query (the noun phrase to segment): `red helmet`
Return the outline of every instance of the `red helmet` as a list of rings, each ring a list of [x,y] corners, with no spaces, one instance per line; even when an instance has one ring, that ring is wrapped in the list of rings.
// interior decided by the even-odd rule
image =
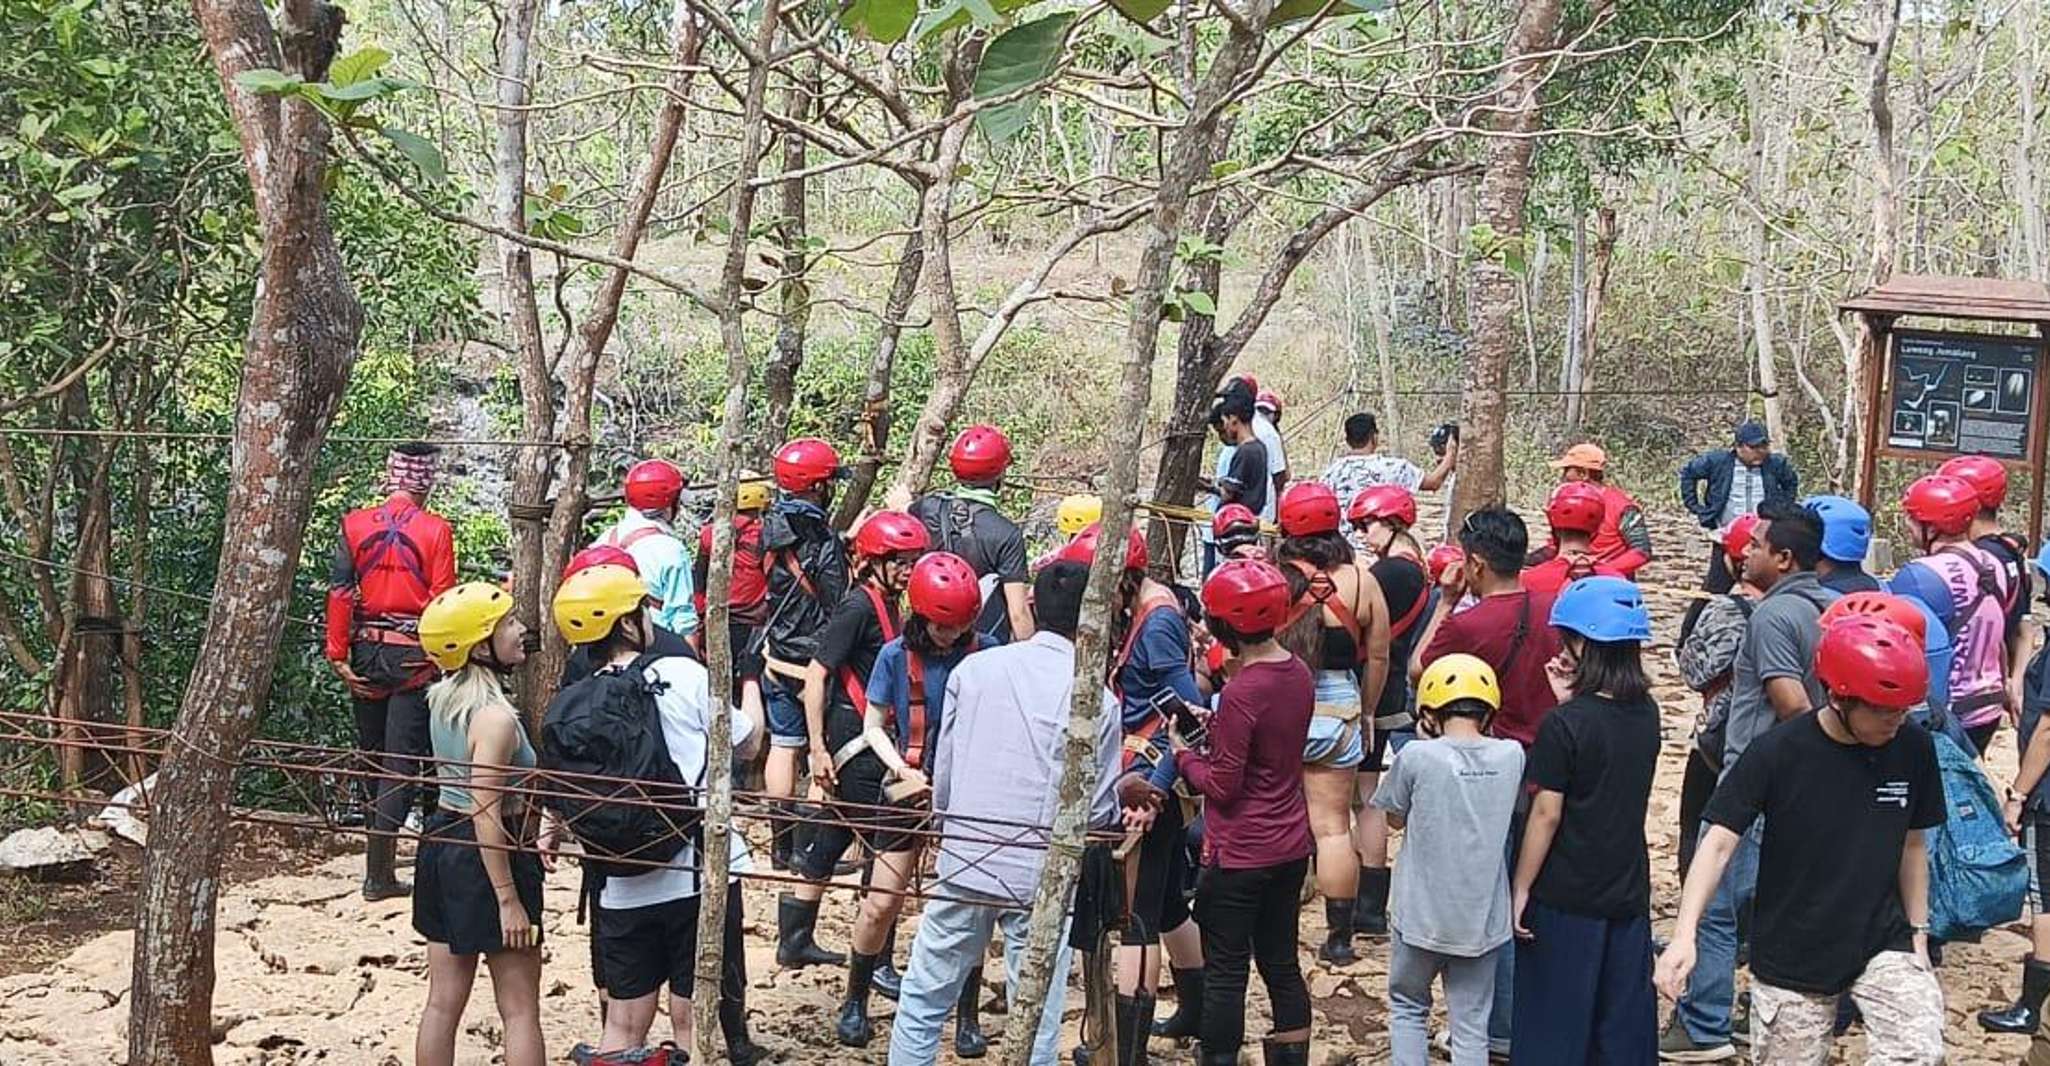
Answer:
[[[680,497],[684,484],[684,476],[675,465],[665,460],[653,459],[639,462],[630,468],[625,477],[623,493],[626,502],[629,506],[641,511],[665,509],[674,506]]]
[[[1006,436],[994,426],[979,424],[964,429],[952,443],[949,454],[950,467],[958,480],[965,483],[987,483],[999,479],[1013,460],[1012,447]]]
[[[895,554],[927,551],[930,547],[930,536],[924,524],[903,511],[883,510],[870,515],[855,532],[853,542],[855,555],[867,558],[879,558]]]
[[[1100,535],[1100,524],[1092,523],[1059,551],[1056,557],[1058,561],[1079,563],[1086,566],[1093,563]],[[1126,570],[1144,570],[1148,565],[1149,561],[1145,537],[1135,525],[1127,530],[1128,543],[1125,564]]]
[[[1553,530],[1578,532],[1592,534],[1599,530],[1606,513],[1606,498],[1600,488],[1585,482],[1563,482],[1554,491],[1545,508],[1546,517]]]
[[[1286,579],[1275,566],[1262,561],[1235,559],[1221,563],[1203,584],[1201,597],[1205,613],[1242,633],[1270,632],[1280,627],[1287,619],[1292,603]]]
[[[1831,603],[1820,615],[1820,627],[1825,630],[1848,618],[1876,617],[1891,621],[1910,634],[1918,644],[1927,644],[1927,619],[1920,608],[1902,597],[1882,592],[1865,591],[1848,594]]]
[[[2006,466],[1997,460],[1981,455],[1954,457],[1938,467],[1937,473],[1958,478],[1973,486],[1977,493],[1980,507],[1987,511],[1996,511],[2003,505],[2008,489],[2009,475]]]
[[[1448,568],[1463,564],[1465,556],[1462,547],[1452,544],[1441,544],[1431,549],[1426,555],[1426,568],[1431,581],[1436,584]]]
[[[583,549],[571,556],[564,568],[561,578],[566,579],[573,574],[598,565],[614,565],[623,567],[639,575],[638,566],[631,554],[624,549],[608,544],[598,544]]]
[[[1922,646],[1904,628],[1882,617],[1856,616],[1843,619],[1824,630],[1816,649],[1816,674],[1833,696],[1856,699],[1882,708],[1907,709],[1926,699],[1929,678],[1927,661]]]
[[[1729,561],[1740,568],[1749,547],[1754,530],[1761,520],[1757,514],[1750,513],[1738,516],[1724,532],[1722,546]]]
[[[1397,485],[1373,485],[1359,491],[1350,502],[1347,516],[1352,523],[1361,524],[1374,520],[1397,522],[1406,528],[1415,524],[1417,517],[1416,500],[1409,490]]]
[[[1301,537],[1337,532],[1340,525],[1340,505],[1333,490],[1322,482],[1306,481],[1292,485],[1283,493],[1278,512],[1279,524],[1285,537]]]
[[[978,576],[971,565],[958,555],[946,552],[932,552],[921,557],[914,565],[909,578],[908,597],[912,611],[934,623],[952,627],[971,625],[980,611],[982,602]]]
[[[774,477],[779,487],[790,492],[808,492],[839,474],[841,463],[838,453],[828,442],[815,438],[802,438],[787,442],[774,454],[773,463]]]
[[[1223,538],[1233,531],[1251,526],[1257,534],[1260,519],[1250,509],[1241,504],[1226,504],[1214,515],[1211,526],[1213,538]]]
[[[1271,390],[1258,390],[1255,403],[1256,408],[1266,408],[1278,415],[1282,410],[1282,403],[1280,397]]]
[[[1940,473],[1925,476],[1910,485],[1902,500],[1903,508],[1909,518],[1940,535],[1957,535],[1967,531],[1980,508],[1980,494],[1971,483],[1959,477]]]

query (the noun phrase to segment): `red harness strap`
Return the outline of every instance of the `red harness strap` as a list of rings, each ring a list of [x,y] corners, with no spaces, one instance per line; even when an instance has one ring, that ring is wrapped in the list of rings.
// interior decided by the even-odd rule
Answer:
[[[881,592],[872,584],[864,582],[860,587],[868,596],[883,637],[883,644],[897,638],[896,628]],[[859,715],[867,705],[866,679],[858,677],[851,666],[843,664],[839,669],[840,678],[849,698],[851,706]]]
[[[1391,640],[1397,640],[1406,635],[1422,616],[1429,597],[1428,573],[1422,565],[1414,560],[1403,557],[1426,576],[1426,582],[1421,587],[1410,608],[1402,617],[1391,622],[1390,630]]]
[[[1356,605],[1347,603],[1339,594],[1335,583],[1328,572],[1315,569],[1303,561],[1297,560],[1292,563],[1309,578],[1309,583],[1304,595],[1293,605],[1287,622],[1291,625],[1312,609],[1329,608],[1354,643],[1357,662],[1366,662],[1368,651],[1365,631],[1357,617]]]
[[[906,763],[914,768],[922,767],[922,755],[927,725],[927,706],[925,690],[925,669],[920,654],[907,648],[906,653],[908,735],[902,755]]]
[[[1136,607],[1118,654],[1108,671],[1107,686],[1122,700],[1122,692],[1118,677],[1133,655],[1144,622],[1155,610],[1179,606],[1169,593],[1144,600]]]

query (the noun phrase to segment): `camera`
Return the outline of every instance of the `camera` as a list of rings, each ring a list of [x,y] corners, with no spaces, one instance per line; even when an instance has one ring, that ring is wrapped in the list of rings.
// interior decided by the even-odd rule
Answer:
[[[1428,439],[1429,445],[1434,454],[1440,457],[1445,456],[1449,443],[1460,440],[1460,431],[1457,423],[1448,421],[1437,426],[1431,433]]]

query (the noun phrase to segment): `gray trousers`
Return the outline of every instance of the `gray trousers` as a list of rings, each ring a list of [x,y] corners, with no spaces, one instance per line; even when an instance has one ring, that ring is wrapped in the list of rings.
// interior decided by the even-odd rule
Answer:
[[[1464,957],[1445,954],[1406,944],[1398,933],[1392,936],[1388,979],[1389,1019],[1392,1062],[1397,1066],[1426,1066],[1429,1058],[1429,1018],[1433,1002],[1432,983],[1443,975],[1453,1066],[1487,1066],[1489,1048],[1487,1027],[1496,979],[1497,948],[1479,957]]]

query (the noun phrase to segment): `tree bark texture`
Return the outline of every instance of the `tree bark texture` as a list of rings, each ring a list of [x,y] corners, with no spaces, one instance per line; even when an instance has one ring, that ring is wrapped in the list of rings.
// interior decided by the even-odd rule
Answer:
[[[1076,641],[1076,682],[1064,749],[1058,808],[1032,910],[1028,942],[1018,974],[1012,976],[1012,1019],[1037,1019],[1045,999],[1058,939],[1064,931],[1086,831],[1096,772],[1096,722],[1103,713],[1102,682],[1112,595],[1123,564],[1125,534],[1132,520],[1140,448],[1165,295],[1192,190],[1214,162],[1214,133],[1223,109],[1238,90],[1237,82],[1258,56],[1274,0],[1252,0],[1212,58],[1182,126],[1173,133],[1134,279],[1117,413],[1111,428],[1110,464],[1101,489],[1104,502],[1101,543],[1120,547],[1097,553],[1091,569]],[[1032,1040],[1015,1038],[1002,1043],[1006,1066],[1029,1066]]]
[[[322,183],[331,158],[327,123],[310,105],[247,93],[232,82],[244,70],[269,66],[319,81],[335,55],[343,20],[341,9],[313,0],[286,0],[275,29],[259,0],[197,0],[194,10],[229,102],[263,235],[261,271],[237,400],[222,544],[214,599],[175,727],[181,742],[163,762],[150,800],[153,822],[172,831],[152,833],[145,859],[133,955],[128,1061],[133,1066],[204,1066],[211,1062],[214,923],[236,757],[256,730],[266,701],[313,496],[314,461],[340,403],[355,357],[363,317],[327,215]]]
[[[1872,217],[1872,244],[1868,285],[1881,285],[1893,275],[1898,257],[1898,164],[1894,144],[1894,122],[1889,97],[1891,59],[1898,33],[1902,0],[1874,0],[1876,27],[1869,58],[1867,100],[1870,117],[1873,180]],[[1879,432],[1879,427],[1863,424],[1865,369],[1882,357],[1878,337],[1869,327],[1868,316],[1856,316],[1856,347],[1859,372],[1849,377],[1861,383],[1859,401],[1849,406],[1852,416],[1846,425],[1846,437]],[[1865,490],[1864,485],[1853,483],[1854,494]]]
[[[720,332],[726,355],[725,397],[719,447],[719,482],[713,515],[714,540],[708,576],[706,630],[712,701],[707,740],[703,881],[698,928],[697,994],[693,1007],[696,1062],[716,1062],[719,1043],[718,1011],[726,906],[739,904],[721,890],[729,880],[729,841],[732,831],[732,733],[733,677],[728,605],[733,559],[732,519],[744,444],[747,409],[746,398],[750,358],[743,318],[747,306],[744,282],[756,195],[754,180],[762,153],[770,64],[782,15],[777,0],[765,3],[755,35],[743,103],[743,132],[732,186],[729,242],[722,270],[719,305]]]
[[[1479,256],[1472,265],[1469,282],[1475,339],[1462,402],[1460,467],[1449,523],[1455,529],[1469,511],[1505,500],[1504,450],[1507,425],[1506,373],[1518,343],[1518,280],[1496,256]],[[1508,57],[1490,126],[1498,133],[1487,141],[1485,170],[1478,189],[1478,210],[1501,242],[1523,240],[1535,134],[1542,123],[1540,93],[1549,63],[1541,54],[1554,47],[1561,18],[1561,0],[1522,0],[1508,44]]]
[[[1773,440],[1784,443],[1785,420],[1779,390],[1778,367],[1775,326],[1767,294],[1772,281],[1770,236],[1765,212],[1769,194],[1768,133],[1764,111],[1767,102],[1756,71],[1747,74],[1745,82],[1748,118],[1748,189],[1754,208],[1746,220],[1746,267],[1744,278],[1755,346],[1758,390],[1763,394],[1767,429]]]
[[[782,247],[779,320],[774,350],[764,372],[765,407],[763,420],[752,448],[754,464],[765,470],[775,448],[785,439],[795,395],[796,379],[805,357],[811,302],[805,243],[807,232],[807,179],[795,176],[780,183],[782,224],[777,228]],[[818,80],[792,77],[785,93],[785,107],[793,120],[807,121]],[[782,169],[787,173],[801,171],[806,163],[806,140],[792,131],[782,135]]]
[[[906,239],[886,303],[865,385],[857,426],[862,449],[852,466],[852,474],[835,510],[834,525],[843,531],[852,527],[871,496],[889,440],[891,418],[889,407],[890,389],[905,320],[916,295],[924,259],[919,217],[914,213],[910,235]]]

